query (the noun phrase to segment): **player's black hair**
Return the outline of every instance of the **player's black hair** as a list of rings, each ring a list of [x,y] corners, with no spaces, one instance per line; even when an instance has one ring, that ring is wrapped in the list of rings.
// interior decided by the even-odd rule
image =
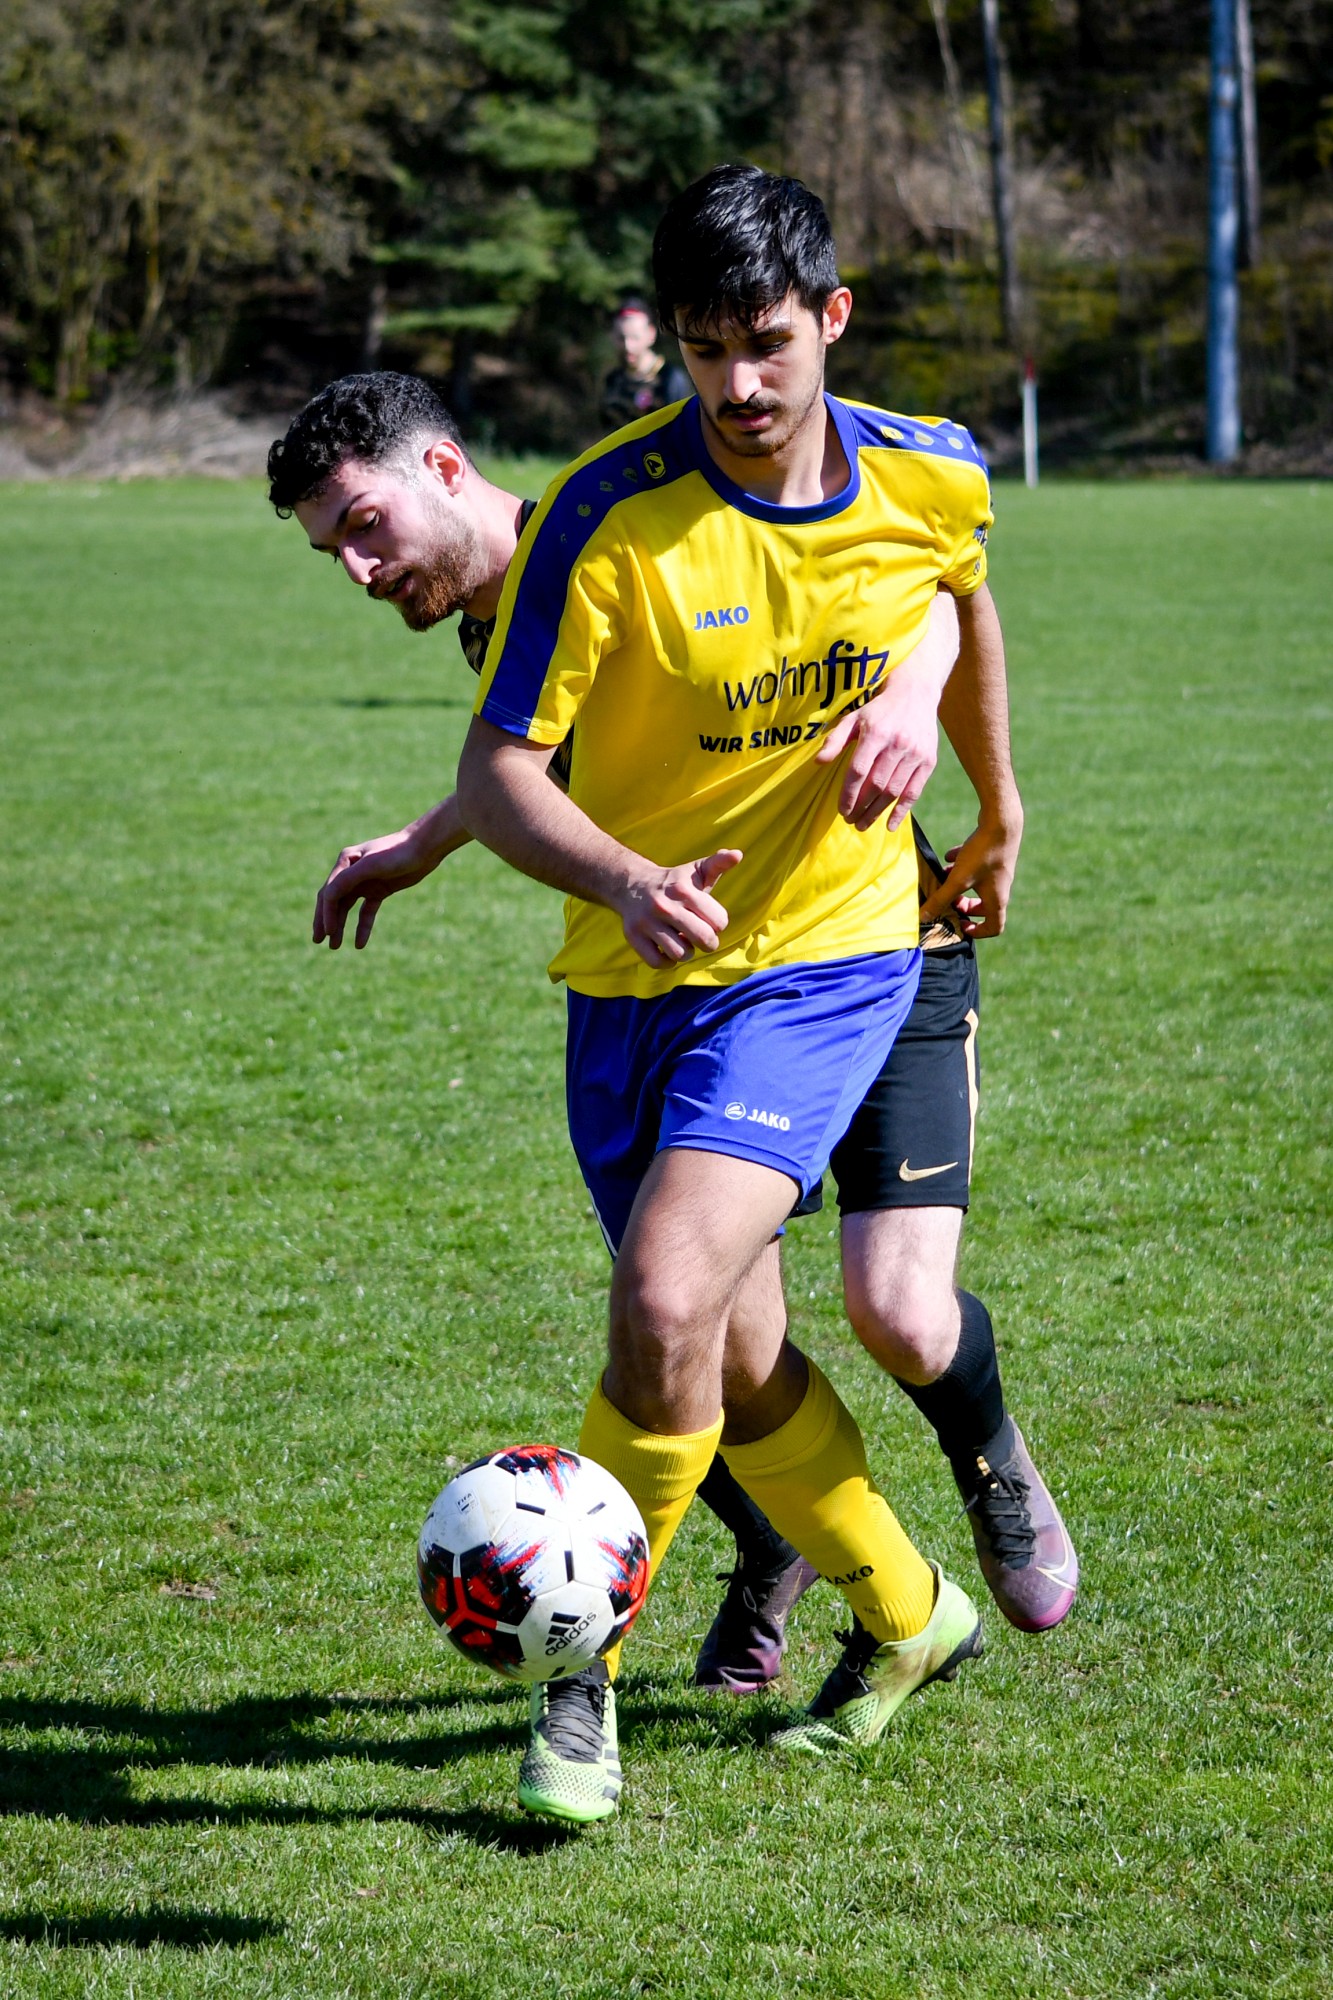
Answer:
[[[297,504],[318,496],[341,466],[350,459],[378,467],[423,430],[448,439],[467,453],[454,416],[428,382],[417,376],[384,371],[349,375],[333,382],[316,394],[295,417],[284,437],[271,444],[267,460],[270,501],[281,518],[288,518]]]
[[[654,319],[654,311],[644,298],[638,295],[628,295],[621,300],[613,317],[617,319],[629,313],[640,313],[650,320]]]
[[[803,306],[819,315],[839,282],[833,237],[823,202],[799,180],[746,165],[721,165],[710,170],[673,200],[660,220],[654,239],[652,264],[660,325],[679,338],[682,313],[693,328],[715,327],[728,320],[749,328],[767,310],[793,292]]]

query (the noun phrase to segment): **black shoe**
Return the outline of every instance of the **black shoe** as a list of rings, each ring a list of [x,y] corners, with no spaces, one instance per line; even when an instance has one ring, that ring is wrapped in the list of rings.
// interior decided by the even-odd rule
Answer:
[[[777,1677],[781,1669],[786,1624],[794,1605],[819,1575],[801,1556],[774,1571],[748,1573],[741,1567],[718,1576],[728,1587],[696,1661],[694,1685],[713,1691],[746,1694],[759,1691]]]

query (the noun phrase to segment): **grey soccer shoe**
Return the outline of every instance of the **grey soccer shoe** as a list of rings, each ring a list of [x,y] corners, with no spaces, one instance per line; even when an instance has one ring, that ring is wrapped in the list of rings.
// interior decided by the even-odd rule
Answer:
[[[1014,1627],[1029,1632],[1046,1631],[1064,1620],[1075,1599],[1079,1574],[1077,1557],[1057,1507],[1032,1460],[1018,1427],[1008,1419],[989,1456],[979,1453],[973,1461],[953,1469],[971,1527],[981,1571],[999,1608]]]
[[[739,1562],[735,1571],[718,1576],[728,1587],[695,1663],[694,1685],[710,1691],[744,1695],[760,1691],[777,1677],[781,1669],[788,1617],[800,1597],[817,1579],[818,1573],[800,1556],[773,1573],[747,1575]]]
[[[598,1660],[590,1667],[560,1680],[535,1685],[531,1690],[529,1743],[519,1770],[518,1803],[533,1814],[575,1824],[591,1824],[614,1814],[622,1784],[617,1740],[615,1694],[604,1662]]]
[[[936,1584],[935,1606],[924,1630],[909,1639],[880,1643],[855,1619],[851,1631],[839,1634],[845,1651],[808,1710],[769,1739],[771,1747],[786,1754],[820,1756],[866,1748],[879,1739],[895,1712],[912,1692],[934,1681],[952,1680],[963,1662],[984,1650],[980,1621],[972,1601],[932,1563]]]

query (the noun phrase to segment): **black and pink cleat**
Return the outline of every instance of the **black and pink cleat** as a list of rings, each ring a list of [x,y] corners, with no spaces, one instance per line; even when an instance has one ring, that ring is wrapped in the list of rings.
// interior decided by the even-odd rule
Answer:
[[[777,1678],[781,1669],[788,1617],[797,1601],[817,1578],[817,1572],[799,1556],[776,1572],[745,1574],[741,1567],[718,1578],[729,1586],[702,1646],[695,1666],[694,1685],[712,1691],[743,1695],[759,1692]]]
[[[961,1466],[955,1463],[953,1472],[967,1511],[982,1573],[998,1606],[1012,1625],[1027,1632],[1043,1632],[1061,1623],[1073,1605],[1078,1585],[1078,1560],[1057,1506],[1034,1464],[1017,1426],[1009,1418],[988,1451]]]

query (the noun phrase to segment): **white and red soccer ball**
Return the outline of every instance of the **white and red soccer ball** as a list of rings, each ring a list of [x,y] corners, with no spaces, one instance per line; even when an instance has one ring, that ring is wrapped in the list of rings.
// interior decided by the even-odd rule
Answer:
[[[462,1469],[437,1497],[423,1526],[418,1549],[418,1578],[426,1609],[459,1652],[508,1678],[533,1684],[563,1678],[587,1666],[626,1635],[642,1604],[648,1584],[648,1546],[643,1522],[631,1497],[613,1476],[593,1461],[558,1447],[530,1444],[497,1452]]]

